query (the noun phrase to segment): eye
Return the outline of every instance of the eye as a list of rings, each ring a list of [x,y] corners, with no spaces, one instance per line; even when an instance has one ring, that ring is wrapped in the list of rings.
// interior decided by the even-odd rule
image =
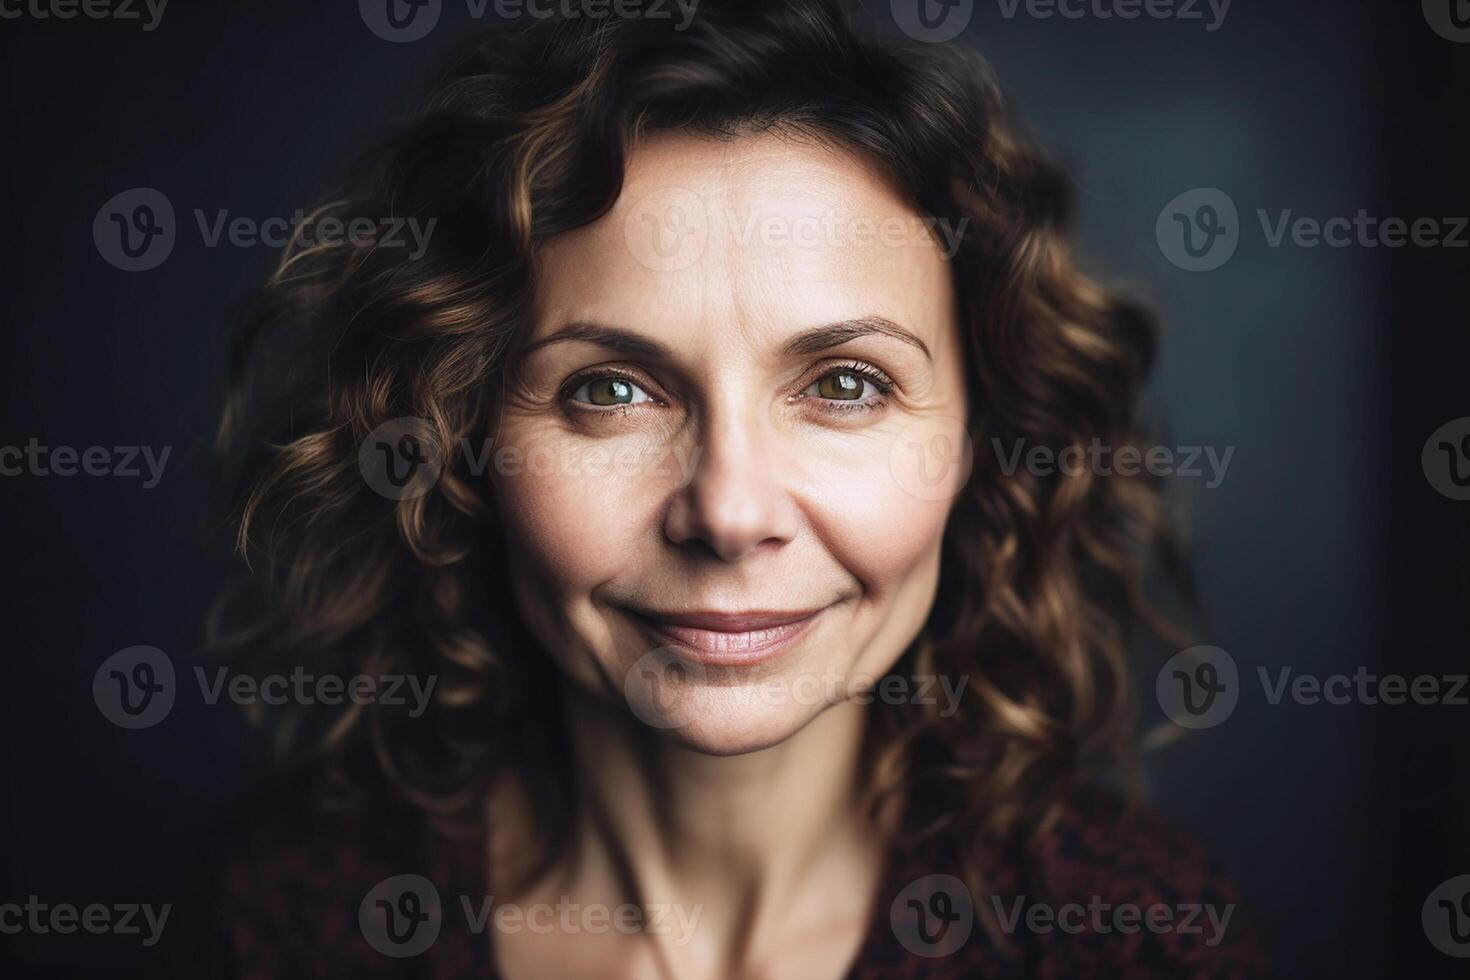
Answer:
[[[873,401],[886,393],[887,387],[882,380],[871,376],[866,372],[854,367],[841,367],[829,371],[814,381],[802,394],[806,397],[815,397],[836,402],[862,402]]]
[[[651,401],[650,395],[626,377],[614,375],[606,375],[593,378],[583,383],[571,393],[570,400],[593,406],[612,408]]]

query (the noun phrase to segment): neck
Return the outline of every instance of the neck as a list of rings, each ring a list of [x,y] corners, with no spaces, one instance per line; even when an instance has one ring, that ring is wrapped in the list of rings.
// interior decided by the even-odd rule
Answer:
[[[565,714],[577,788],[578,812],[570,846],[540,888],[548,892],[587,895],[593,900],[649,906],[670,905],[698,919],[697,941],[704,955],[730,963],[759,959],[761,949],[780,945],[788,929],[866,921],[882,865],[882,838],[861,811],[864,708],[850,702],[831,707],[795,735],[774,746],[738,756],[718,757],[688,749],[638,723],[634,717],[572,692]]]
[[[811,870],[812,863],[866,833],[859,809],[864,712],[851,702],[829,709],[794,736],[765,750],[723,758],[690,750],[644,727],[626,713],[580,703],[571,706],[570,739],[581,795],[583,841],[625,855],[638,880],[661,887],[718,881],[729,887],[778,887]]]

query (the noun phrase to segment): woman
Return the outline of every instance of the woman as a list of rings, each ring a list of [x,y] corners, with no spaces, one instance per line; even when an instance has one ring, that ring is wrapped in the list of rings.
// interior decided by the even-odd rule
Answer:
[[[301,704],[268,723],[301,763],[297,779],[250,811],[228,847],[213,917],[219,968],[248,976],[324,974],[532,977],[1247,976],[1262,972],[1261,953],[1231,889],[1194,845],[1092,783],[1127,762],[1133,734],[1124,646],[1138,621],[1157,622],[1140,598],[1141,547],[1163,541],[1156,491],[1138,477],[1026,470],[1026,449],[1138,443],[1135,405],[1154,350],[1150,318],[1080,274],[1065,245],[1067,181],[1013,133],[982,65],[955,49],[892,47],[859,35],[836,0],[704,1],[689,24],[649,17],[564,17],[490,31],[444,71],[405,134],[347,196],[316,215],[379,232],[290,249],[244,324],[221,441],[237,464],[239,544],[252,570],[251,626],[233,638],[248,661],[432,692],[421,705],[363,690],[338,708]],[[421,255],[393,245],[385,230],[410,219],[433,229]],[[262,390],[283,374],[269,335],[289,343],[289,391]]]

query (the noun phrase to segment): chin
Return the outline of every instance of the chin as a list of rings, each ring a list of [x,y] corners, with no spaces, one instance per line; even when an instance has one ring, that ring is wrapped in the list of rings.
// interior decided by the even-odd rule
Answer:
[[[759,680],[744,678],[738,683],[720,683],[719,672],[700,671],[697,666],[691,670],[667,670],[657,675],[645,670],[631,671],[625,693],[627,705],[636,721],[662,737],[691,750],[715,756],[733,756],[759,751],[780,744],[798,733],[828,708],[831,702],[792,698],[789,685],[780,683],[778,678]]]
[[[763,711],[738,711],[701,717],[681,727],[672,729],[656,729],[658,734],[689,750],[712,756],[726,757],[758,752],[780,744],[797,734],[820,714],[824,708],[803,708],[798,712],[767,708]]]

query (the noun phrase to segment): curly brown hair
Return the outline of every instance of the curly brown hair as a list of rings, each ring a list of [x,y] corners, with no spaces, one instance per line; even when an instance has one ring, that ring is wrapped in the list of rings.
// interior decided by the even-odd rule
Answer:
[[[569,811],[554,671],[518,619],[492,499],[452,447],[482,437],[527,326],[533,262],[548,239],[606,214],[620,192],[626,157],[642,133],[677,129],[725,139],[777,127],[802,132],[880,161],[920,213],[964,231],[952,262],[974,444],[1069,447],[1142,445],[1137,406],[1156,345],[1151,316],[1081,274],[1066,243],[1070,191],[1066,175],[1018,136],[984,63],[958,46],[904,46],[861,32],[839,0],[705,0],[687,31],[656,19],[551,20],[487,30],[441,72],[413,121],[321,216],[438,219],[426,252],[328,243],[291,246],[241,321],[220,435],[250,595],[250,626],[230,638],[239,657],[330,672],[428,674],[440,679],[427,713],[352,704],[329,716],[294,711],[272,728],[305,759],[340,776],[332,785],[394,791],[443,819],[473,815],[497,774],[519,773],[553,836]],[[939,594],[924,631],[895,669],[971,677],[974,695],[947,718],[931,705],[873,707],[870,728],[872,802],[910,834],[941,839],[973,882],[981,879],[986,848],[1039,825],[1074,781],[1129,756],[1134,732],[1126,649],[1136,624],[1168,629],[1142,595],[1148,547],[1168,540],[1157,488],[1146,476],[1004,472],[999,454],[981,451],[946,524]],[[395,501],[375,492],[358,473],[358,449],[375,426],[400,417],[422,420],[440,477],[428,494]]]

